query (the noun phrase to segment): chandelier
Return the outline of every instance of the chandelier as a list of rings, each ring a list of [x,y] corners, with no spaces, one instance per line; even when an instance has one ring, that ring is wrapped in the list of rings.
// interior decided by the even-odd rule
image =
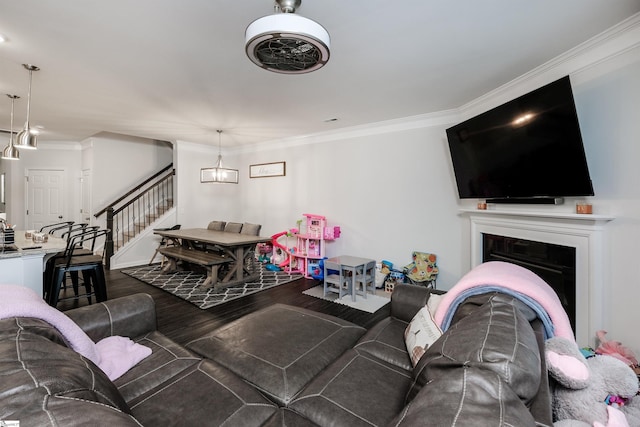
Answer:
[[[221,145],[221,138],[222,130],[217,130],[218,134],[218,157],[216,165],[212,168],[202,168],[200,174],[200,179],[201,183],[238,183],[238,170],[234,169],[224,168],[222,164]]]

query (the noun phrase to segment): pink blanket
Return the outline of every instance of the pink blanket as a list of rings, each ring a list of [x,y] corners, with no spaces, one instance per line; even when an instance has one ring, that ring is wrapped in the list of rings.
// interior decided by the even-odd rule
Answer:
[[[151,354],[151,349],[136,343],[126,337],[114,336],[105,338],[96,344],[87,335],[83,330],[68,317],[56,309],[48,305],[31,289],[16,285],[0,285],[0,319],[15,317],[28,317],[40,319],[48,323],[57,329],[63,337],[70,348],[93,362],[106,373],[110,380],[114,380],[118,378],[142,360]]]
[[[492,261],[477,266],[468,273],[450,290],[443,296],[436,310],[434,318],[438,325],[442,326],[453,303],[459,295],[473,288],[484,287],[493,290],[503,288],[526,296],[537,302],[546,312],[553,324],[554,334],[574,341],[575,339],[569,319],[555,291],[538,276],[529,270],[514,264],[498,261]]]

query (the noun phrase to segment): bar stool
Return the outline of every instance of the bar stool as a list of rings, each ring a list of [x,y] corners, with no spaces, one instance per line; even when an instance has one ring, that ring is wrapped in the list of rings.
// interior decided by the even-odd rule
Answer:
[[[60,299],[59,295],[65,280],[66,273],[76,274],[82,273],[84,287],[86,292],[83,296],[75,294],[75,296],[62,299],[77,299],[84,296],[88,298],[89,305],[91,302],[91,297],[93,294],[98,302],[102,302],[107,300],[107,294],[103,263],[103,254],[87,255],[76,255],[75,251],[83,251],[86,244],[95,248],[96,239],[107,235],[108,230],[96,230],[73,236],[70,241],[63,257],[58,258],[54,263],[49,283],[45,285],[45,299],[49,305],[56,307]]]
[[[44,226],[40,228],[39,232],[46,233],[52,235],[56,232],[60,230],[71,230],[71,228],[74,223],[74,221],[64,221],[59,223],[49,224]]]
[[[70,245],[73,237],[83,234],[99,230],[100,226],[89,226],[85,223],[77,223],[69,222],[68,225],[64,226],[55,227],[50,230],[50,235],[61,229],[68,229],[59,236],[67,241],[65,250],[54,255],[48,259],[45,268],[43,283],[50,283],[53,271],[53,267],[58,260],[65,257],[67,252],[70,248]],[[74,249],[74,256],[90,255],[94,255],[95,243],[95,239],[89,248],[82,247]],[[75,294],[78,295],[78,272],[76,271],[70,273]],[[66,288],[66,280],[63,280],[62,288]]]

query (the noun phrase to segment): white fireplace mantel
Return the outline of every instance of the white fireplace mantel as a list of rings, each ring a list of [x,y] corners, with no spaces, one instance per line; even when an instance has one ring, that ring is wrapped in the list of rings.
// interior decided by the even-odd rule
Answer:
[[[467,209],[460,212],[470,218],[471,265],[476,266],[483,262],[482,234],[490,234],[572,247],[576,248],[576,332],[576,339],[579,345],[595,345],[595,331],[605,328],[603,308],[605,297],[604,286],[608,263],[605,254],[605,225],[614,218],[609,216],[548,211],[492,210],[479,210]]]

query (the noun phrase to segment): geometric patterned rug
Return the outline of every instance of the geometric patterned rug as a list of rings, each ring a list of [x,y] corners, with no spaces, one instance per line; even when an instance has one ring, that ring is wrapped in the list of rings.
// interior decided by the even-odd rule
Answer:
[[[269,271],[260,264],[260,276],[253,281],[218,289],[201,289],[200,285],[204,283],[206,275],[190,271],[179,271],[167,273],[163,273],[159,263],[149,266],[143,266],[122,270],[123,273],[173,294],[193,304],[202,309],[206,309],[222,303],[296,280],[304,276],[300,274],[295,274],[282,271]]]

